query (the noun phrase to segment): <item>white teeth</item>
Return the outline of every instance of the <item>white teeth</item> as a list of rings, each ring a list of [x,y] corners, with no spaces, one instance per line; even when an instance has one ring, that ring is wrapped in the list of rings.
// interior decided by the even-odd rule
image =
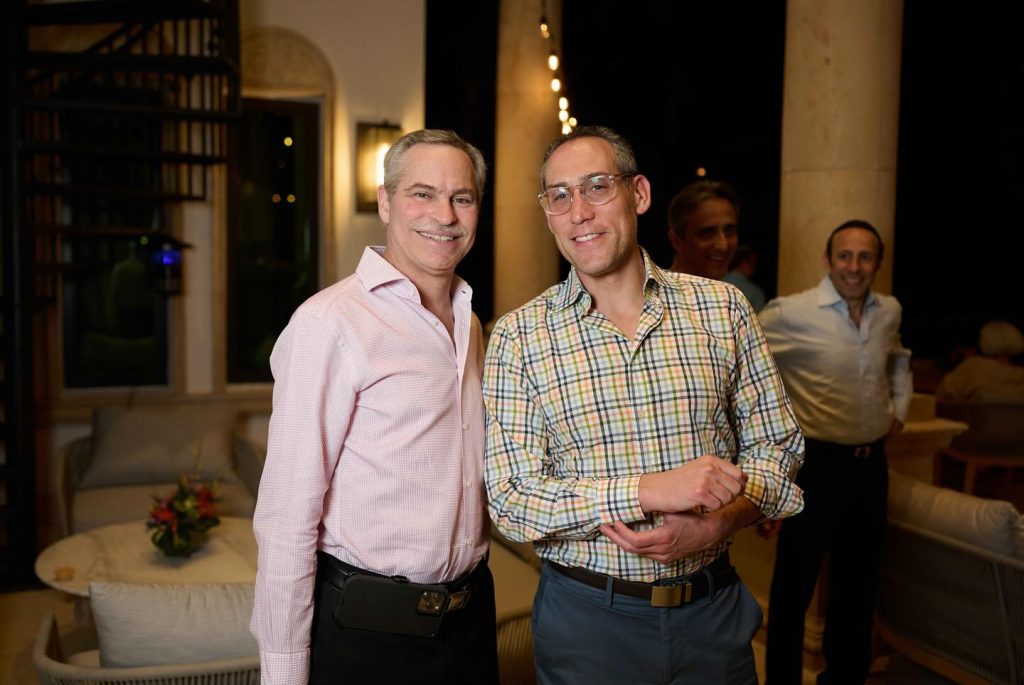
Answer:
[[[443,242],[447,242],[455,240],[456,236],[445,235],[441,235],[425,233],[418,233],[422,236],[436,241]]]
[[[575,238],[574,241],[577,242],[587,242],[595,238],[600,234],[596,233],[591,233],[593,234],[589,234]]]

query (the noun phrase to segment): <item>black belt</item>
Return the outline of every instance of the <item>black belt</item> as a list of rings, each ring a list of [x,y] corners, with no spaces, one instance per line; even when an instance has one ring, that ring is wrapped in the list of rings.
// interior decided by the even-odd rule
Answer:
[[[851,457],[857,459],[865,459],[873,455],[882,453],[884,446],[884,437],[869,443],[854,445],[837,443],[811,438],[805,436],[805,446],[820,451],[825,451],[837,455]]]
[[[317,572],[318,578],[329,582],[337,587],[343,586],[347,578],[356,574],[407,581],[404,576],[387,576],[350,565],[323,551],[317,551]],[[468,605],[474,585],[480,573],[486,566],[486,556],[472,569],[453,581],[435,584],[445,588],[448,592],[449,598],[447,605],[443,608],[445,612],[454,611],[461,609]]]
[[[610,579],[613,592],[646,600],[654,607],[678,607],[706,597],[718,590],[738,582],[739,576],[729,560],[727,550],[711,563],[691,575],[649,583],[643,583],[628,581],[576,567],[566,567],[553,562],[548,562],[555,571],[569,578],[598,589],[606,590]]]

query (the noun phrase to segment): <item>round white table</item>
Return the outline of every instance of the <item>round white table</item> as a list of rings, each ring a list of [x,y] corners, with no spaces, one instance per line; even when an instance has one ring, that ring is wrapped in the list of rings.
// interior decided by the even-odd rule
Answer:
[[[143,520],[100,527],[70,536],[54,543],[41,552],[35,563],[35,574],[47,585],[80,597],[89,597],[89,582],[117,582],[177,584],[219,582],[254,582],[257,568],[257,549],[250,519],[233,517],[220,517],[220,525],[210,529],[207,543],[190,557],[168,557],[153,545]]]

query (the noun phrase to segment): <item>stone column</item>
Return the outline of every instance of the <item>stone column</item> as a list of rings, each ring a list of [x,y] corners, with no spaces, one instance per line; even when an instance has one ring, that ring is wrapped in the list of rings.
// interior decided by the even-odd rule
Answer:
[[[558,280],[559,261],[558,252],[536,197],[540,189],[539,174],[543,153],[547,146],[561,131],[558,119],[557,95],[550,90],[551,73],[546,65],[550,44],[539,34],[540,3],[502,0],[500,6],[495,167],[495,260],[494,313],[496,318],[528,301]],[[547,3],[548,20],[554,30],[561,29],[561,2]]]
[[[778,291],[781,296],[816,285],[825,271],[821,258],[828,234],[839,224],[853,218],[865,219],[877,227],[886,245],[885,258],[874,284],[877,290],[891,292],[896,181],[899,93],[903,0],[788,0],[787,13],[781,179]]]

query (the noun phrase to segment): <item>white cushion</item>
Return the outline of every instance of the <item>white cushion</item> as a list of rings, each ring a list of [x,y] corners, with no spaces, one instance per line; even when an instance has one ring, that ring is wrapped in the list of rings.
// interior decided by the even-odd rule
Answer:
[[[75,491],[71,507],[71,531],[76,533],[111,524],[147,518],[154,495],[162,497],[171,494],[177,486],[172,482],[145,485],[134,485],[96,488]],[[256,499],[241,483],[218,482],[216,507],[217,515],[252,518]]]
[[[201,479],[228,479],[233,476],[232,455],[232,436],[237,410],[228,407],[204,405],[129,408],[107,407],[96,410],[93,423],[93,457],[78,487],[85,488],[114,485],[127,485],[166,482],[173,482],[182,474],[198,474]]]
[[[890,470],[889,501],[889,514],[894,519],[1005,555],[1023,558],[1021,544],[1024,531],[1021,515],[1010,502],[980,498],[945,488],[938,487],[916,480]]]
[[[252,610],[254,589],[252,584],[214,584],[174,585],[107,583],[90,583],[90,602],[96,628],[102,667],[131,667],[197,663],[258,655],[258,647],[248,628]]]

